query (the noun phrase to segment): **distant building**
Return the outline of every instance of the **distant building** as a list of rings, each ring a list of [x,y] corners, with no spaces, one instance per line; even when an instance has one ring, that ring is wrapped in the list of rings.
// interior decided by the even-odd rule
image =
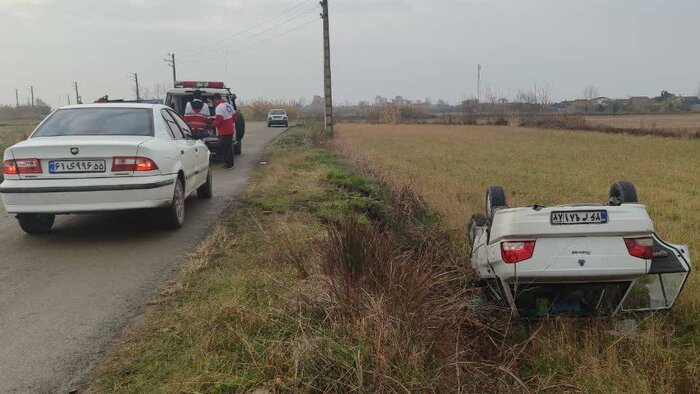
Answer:
[[[313,98],[311,105],[312,106],[324,106],[325,104],[325,100],[323,96],[315,95]]]
[[[605,97],[598,97],[591,100],[590,101],[596,105],[603,106],[605,106],[611,104],[613,100],[609,98]]]
[[[686,105],[691,106],[700,104],[700,98],[695,96],[681,96],[680,99],[680,104],[682,105]]]
[[[374,105],[377,106],[386,106],[388,103],[388,99],[382,96],[378,95],[377,95],[374,100]]]

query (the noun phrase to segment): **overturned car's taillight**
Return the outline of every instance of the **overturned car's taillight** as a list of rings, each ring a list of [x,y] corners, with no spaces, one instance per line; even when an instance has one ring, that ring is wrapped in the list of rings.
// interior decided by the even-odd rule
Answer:
[[[7,160],[3,162],[3,173],[7,175],[26,174],[33,174],[42,173],[41,163],[39,159],[17,159],[13,160]]]
[[[501,255],[504,262],[511,264],[520,262],[531,258],[534,252],[536,241],[506,241],[501,243]]]
[[[653,255],[653,239],[650,237],[645,237],[641,238],[625,238],[624,240],[630,255],[636,257],[643,259],[652,259]]]

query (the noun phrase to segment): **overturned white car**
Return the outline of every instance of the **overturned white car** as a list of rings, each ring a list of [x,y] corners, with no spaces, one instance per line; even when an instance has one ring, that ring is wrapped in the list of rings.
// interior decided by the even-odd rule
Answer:
[[[612,185],[607,204],[578,204],[547,207],[537,205],[529,207],[508,208],[504,191],[500,186],[488,186],[486,196],[486,214],[476,214],[472,216],[469,227],[471,264],[497,299],[509,306],[516,317],[542,317],[552,315],[598,316],[610,315],[621,311],[650,311],[670,308],[680,293],[691,269],[689,253],[686,245],[674,245],[661,240],[654,230],[653,225],[645,206],[638,204],[636,190],[630,182],[620,181]]]

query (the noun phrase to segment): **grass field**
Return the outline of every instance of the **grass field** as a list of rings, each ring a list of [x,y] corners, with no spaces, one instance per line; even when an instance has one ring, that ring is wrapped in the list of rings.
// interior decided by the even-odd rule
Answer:
[[[700,114],[665,114],[661,115],[613,115],[585,116],[586,121],[593,127],[610,127],[620,129],[664,130],[675,132],[695,132],[700,131]]]
[[[504,185],[511,206],[581,202],[606,202],[609,185],[617,180],[626,179],[636,183],[641,202],[647,205],[658,233],[668,241],[689,244],[691,254],[700,250],[700,212],[697,208],[700,177],[700,141],[595,133],[504,127],[473,126],[367,125],[339,125],[336,129],[336,143],[339,149],[355,159],[365,162],[396,186],[408,185],[445,217],[445,224],[459,234],[463,234],[471,213],[484,211],[484,188],[491,184]],[[646,318],[635,335],[623,337],[610,333],[610,324],[594,325],[588,323],[561,321],[545,325],[528,353],[528,360],[520,366],[522,372],[543,384],[573,385],[593,392],[660,392],[700,390],[700,280],[692,274],[684,293],[673,310]]]
[[[326,149],[318,128],[296,128],[282,136],[273,146],[254,177],[247,193],[216,225],[211,235],[194,251],[177,279],[151,303],[150,312],[113,350],[91,379],[91,392],[157,392],[220,393],[283,392],[321,393],[332,392],[512,392],[522,388],[512,369],[519,348],[503,342],[507,317],[495,318],[489,309],[471,307],[470,300],[482,291],[472,285],[461,264],[463,252],[440,228],[436,216],[416,197],[405,190],[390,190],[385,184]]]
[[[4,151],[4,149],[11,145],[24,139],[28,133],[29,133],[35,128],[38,121],[9,121],[7,122],[0,122],[0,152]]]

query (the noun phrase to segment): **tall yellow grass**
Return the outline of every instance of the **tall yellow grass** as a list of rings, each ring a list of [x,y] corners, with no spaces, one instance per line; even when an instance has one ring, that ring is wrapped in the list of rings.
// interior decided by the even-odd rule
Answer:
[[[396,185],[407,185],[424,197],[429,204],[444,215],[449,226],[463,233],[471,213],[484,211],[484,187],[493,183],[505,186],[510,206],[547,205],[577,202],[606,202],[609,185],[618,180],[630,180],[636,184],[641,202],[647,205],[658,233],[668,241],[688,244],[691,252],[700,250],[700,205],[698,201],[700,177],[700,141],[690,140],[506,127],[471,126],[383,125],[339,125],[336,129],[336,145],[347,154],[366,161]],[[528,360],[522,367],[540,387],[555,383],[559,392],[570,385],[592,391],[615,391],[666,392],[676,390],[699,391],[700,384],[700,280],[693,274],[673,311],[648,317],[634,336],[620,337],[610,333],[612,323],[559,322],[547,325],[533,344]]]

